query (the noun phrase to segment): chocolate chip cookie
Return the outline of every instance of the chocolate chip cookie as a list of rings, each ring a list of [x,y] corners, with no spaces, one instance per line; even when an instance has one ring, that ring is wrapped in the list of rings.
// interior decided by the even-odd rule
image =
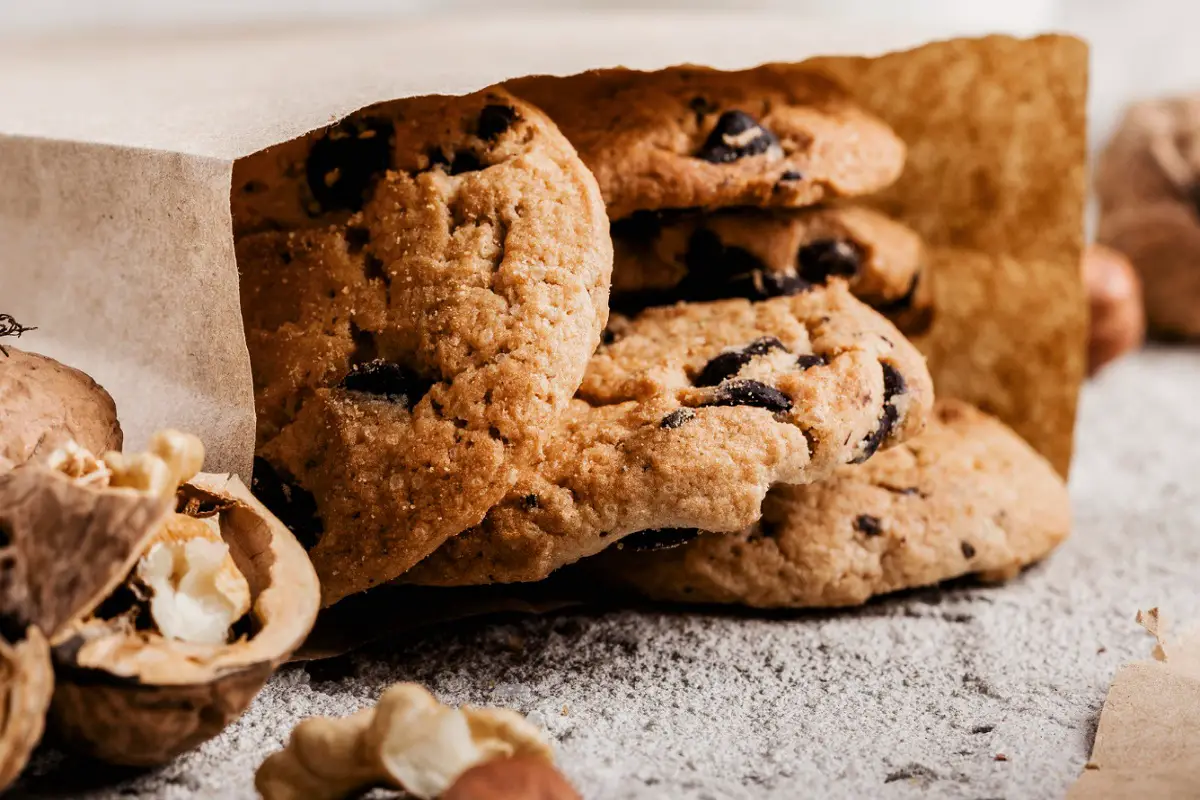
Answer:
[[[613,220],[641,210],[726,207],[730,206],[793,207],[810,205],[826,199],[871,193],[893,183],[902,170],[906,147],[886,124],[854,105],[838,85],[821,74],[791,65],[768,65],[736,73],[688,65],[650,73],[618,68],[593,71],[569,77],[536,76],[510,82],[509,89],[545,110],[558,124],[596,176]]]
[[[411,98],[372,106],[330,127],[237,163],[233,202],[244,311],[259,413],[257,491],[309,543],[327,603],[396,577],[452,535],[478,523],[540,453],[548,432],[566,409],[605,325],[611,264],[608,222],[597,185],[566,139],[540,111],[499,89],[467,96]]]
[[[758,607],[842,606],[860,604],[872,596],[974,574],[986,580],[1004,580],[1051,552],[1070,532],[1070,508],[1066,487],[1051,465],[1002,423],[963,402],[939,399],[927,432],[859,466],[841,468],[830,479],[813,485],[776,487],[766,496],[760,521],[735,534],[705,533],[677,549],[650,554],[613,549],[583,564],[590,574],[634,589],[651,598],[668,601],[734,603]]]
[[[856,207],[821,207],[799,210],[732,209],[706,213],[672,212],[640,212],[612,224],[614,247],[612,309],[630,315],[650,306],[741,297],[753,300],[798,293],[835,277],[845,278],[857,297],[891,318],[907,335],[926,331],[932,321],[932,305],[924,263],[924,247],[914,230],[871,209]]]
[[[841,280],[802,294],[754,303],[738,300],[651,309],[629,323],[619,340],[599,348],[569,413],[548,445],[541,464],[525,474],[479,526],[452,539],[404,577],[411,582],[448,585],[539,580],[559,567],[609,547],[622,539],[649,548],[698,528],[736,531],[757,519],[766,490],[775,483],[806,483],[824,478],[842,463],[866,461],[879,449],[907,439],[921,431],[932,402],[932,385],[921,356],[886,320],[854,298]]]

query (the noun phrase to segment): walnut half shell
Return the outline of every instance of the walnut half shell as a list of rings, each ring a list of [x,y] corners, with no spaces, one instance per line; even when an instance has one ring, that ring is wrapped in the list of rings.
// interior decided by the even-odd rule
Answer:
[[[232,642],[212,644],[169,638],[134,622],[129,614],[115,615],[103,606],[89,617],[75,621],[51,643],[57,684],[50,714],[52,726],[66,747],[112,763],[131,765],[158,765],[218,734],[232,720],[242,713],[273,671],[302,643],[315,620],[319,605],[319,584],[306,554],[291,532],[262,506],[235,476],[199,474],[179,490],[178,512],[195,517],[215,517],[234,562],[250,587],[251,610],[234,628]]]
[[[99,488],[90,481],[100,462],[83,459],[53,468],[32,461],[0,474],[0,792],[19,774],[41,734],[53,687],[53,672],[47,639],[75,617],[90,610],[108,595],[134,563],[142,545],[171,507],[171,496],[152,495],[129,488]]]

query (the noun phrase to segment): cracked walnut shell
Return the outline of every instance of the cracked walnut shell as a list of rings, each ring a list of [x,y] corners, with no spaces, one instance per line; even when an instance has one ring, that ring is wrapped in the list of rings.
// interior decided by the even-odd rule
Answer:
[[[283,524],[270,514],[235,476],[199,474],[179,490],[179,509],[187,516],[215,518],[229,554],[250,589],[250,610],[234,627],[232,640],[212,643],[183,641],[139,628],[130,614],[105,617],[105,609],[75,622],[52,643],[57,685],[51,709],[51,722],[66,746],[112,763],[135,765],[160,764],[212,737],[243,712],[271,674],[305,638],[316,617],[320,595],[316,576],[303,549]]]

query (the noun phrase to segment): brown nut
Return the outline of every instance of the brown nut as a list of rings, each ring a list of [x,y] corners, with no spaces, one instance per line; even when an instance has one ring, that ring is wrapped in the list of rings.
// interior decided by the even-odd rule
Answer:
[[[1145,322],[1140,281],[1128,259],[1118,252],[1102,245],[1090,245],[1085,252],[1083,262],[1084,278],[1088,293],[1090,308],[1090,334],[1088,352],[1089,374],[1093,374],[1106,364],[1141,346],[1145,337]]]
[[[46,638],[36,627],[29,627],[24,634],[24,638],[12,643],[0,637],[0,712],[0,792],[4,791],[19,775],[42,735],[46,711],[50,703],[53,689],[53,675]]]
[[[442,800],[580,800],[580,796],[563,775],[545,760],[526,756],[494,760],[482,763],[464,772],[442,796]]]
[[[363,789],[377,784],[403,790],[407,796],[427,800],[441,796],[468,769],[487,760],[523,757],[550,762],[554,756],[543,733],[516,711],[500,708],[449,708],[422,687],[412,683],[400,683],[385,691],[374,708],[364,709],[344,718],[311,717],[298,723],[284,749],[273,754],[260,764],[254,783],[264,800],[333,800],[356,795]]]
[[[40,737],[54,685],[48,638],[76,616],[89,611],[113,590],[135,561],[140,548],[170,508],[171,498],[106,487],[111,474],[103,463],[75,449],[48,458],[59,469],[30,461],[0,475],[0,650],[0,770],[0,791],[17,777]]]
[[[290,532],[253,497],[236,476],[199,474],[178,491],[178,512],[200,518],[215,517],[234,563],[250,587],[251,609],[235,626],[231,641],[212,644],[163,637],[157,630],[141,628],[129,606],[137,598],[114,596],[91,617],[76,621],[52,642],[57,685],[51,709],[51,723],[65,746],[114,764],[149,765],[162,763],[212,737],[243,712],[271,674],[304,639],[316,618],[319,602],[318,581],[305,552]]]
[[[1128,257],[1141,279],[1145,314],[1150,333],[1167,338],[1200,338],[1200,220],[1190,208],[1178,202],[1168,201],[1125,209],[1104,215],[1099,223],[1098,240]]]
[[[107,392],[86,374],[46,357],[6,346],[7,356],[0,352],[0,471],[49,453],[72,439],[95,454],[118,449],[122,446],[122,432],[117,421],[115,404]]]

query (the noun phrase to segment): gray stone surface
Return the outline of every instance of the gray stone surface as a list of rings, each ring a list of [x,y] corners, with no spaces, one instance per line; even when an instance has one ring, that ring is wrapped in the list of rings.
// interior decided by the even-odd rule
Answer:
[[[954,586],[881,600],[857,611],[793,615],[624,612],[465,624],[406,645],[279,673],[242,719],[199,750],[152,774],[121,775],[43,752],[15,797],[147,798],[253,797],[252,771],[304,715],[346,713],[369,703],[392,681],[420,680],[446,702],[506,705],[527,713],[557,740],[562,766],[588,798],[1060,798],[1085,762],[1107,685],[1122,662],[1147,656],[1152,642],[1133,622],[1135,610],[1159,604],[1177,619],[1200,621],[1200,411],[1200,353],[1185,349],[1157,349],[1117,364],[1086,389],[1072,487],[1077,522],[1072,539],[1046,563],[1003,587]]]

